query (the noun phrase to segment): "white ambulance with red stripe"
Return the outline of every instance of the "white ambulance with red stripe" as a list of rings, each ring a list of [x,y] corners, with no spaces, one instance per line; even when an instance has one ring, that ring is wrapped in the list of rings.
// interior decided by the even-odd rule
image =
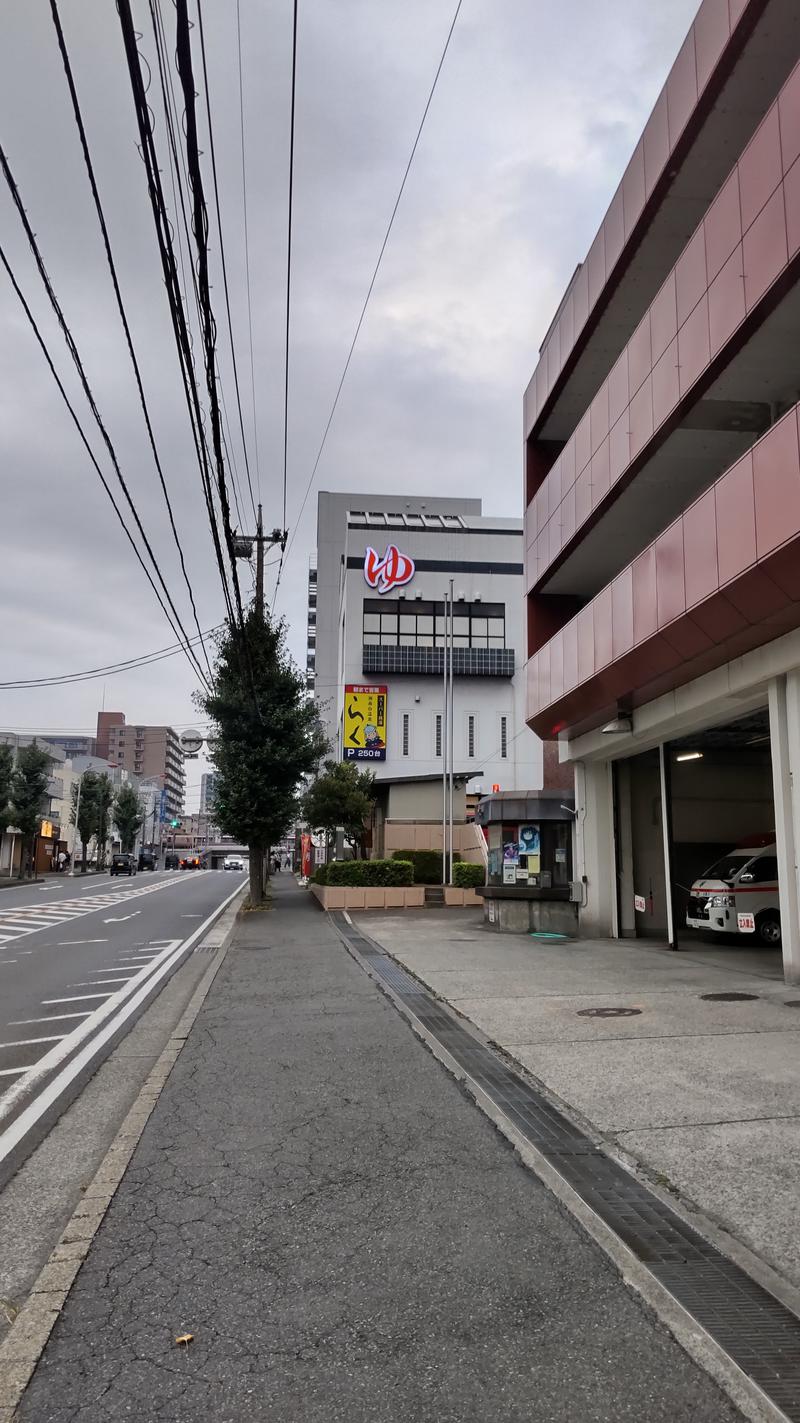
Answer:
[[[687,911],[687,927],[716,933],[752,935],[763,944],[774,948],[781,947],[781,933],[776,846],[774,836],[747,840],[719,860],[700,878],[692,884]]]

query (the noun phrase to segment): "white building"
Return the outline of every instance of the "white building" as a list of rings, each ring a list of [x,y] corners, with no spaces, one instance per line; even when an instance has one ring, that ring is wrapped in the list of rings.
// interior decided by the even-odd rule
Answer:
[[[467,780],[467,793],[539,788],[542,784],[542,745],[524,721],[523,554],[522,520],[482,517],[480,500],[320,492],[318,500],[317,562],[309,577],[308,683],[313,689],[325,729],[337,759],[356,759],[373,770],[377,781],[399,781],[442,774],[444,601],[452,580],[454,599],[454,769]],[[377,688],[372,705],[385,714],[385,727],[368,734],[372,747],[360,745],[363,725],[346,688]]]

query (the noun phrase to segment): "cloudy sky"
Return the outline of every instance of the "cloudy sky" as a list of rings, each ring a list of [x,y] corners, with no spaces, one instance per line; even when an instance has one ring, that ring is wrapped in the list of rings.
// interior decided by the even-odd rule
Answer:
[[[465,0],[311,496],[297,528],[299,510],[371,273],[453,13],[453,0],[300,0],[287,523],[295,538],[278,599],[297,662],[305,664],[305,578],[315,536],[316,489],[431,491],[482,496],[486,514],[521,515],[521,401],[541,340],[575,265],[583,258],[695,10],[695,0],[562,0]],[[0,446],[3,472],[0,529],[1,681],[71,673],[144,654],[175,640],[90,464],[4,272],[0,272]],[[191,618],[105,263],[47,0],[5,0],[0,55],[0,138],[161,569],[188,627]],[[235,0],[205,0],[204,14],[224,230],[251,471],[270,526],[281,523],[284,298],[291,0],[240,0],[258,465],[255,469],[246,294]],[[203,629],[220,622],[223,608],[160,273],[115,5],[105,0],[60,0],[60,9],[158,444]],[[0,689],[0,729],[92,729],[99,705],[126,711],[129,720],[196,724],[191,668],[180,655],[139,671],[45,691]],[[0,238],[105,471],[109,471],[4,183],[0,192]],[[223,390],[234,424],[234,388],[223,333],[220,271],[215,239],[212,254]],[[167,147],[157,85],[149,93],[167,191]],[[148,5],[133,0],[145,57],[155,66]],[[187,810],[196,809],[201,761],[190,768]],[[160,0],[166,31],[174,33],[174,6]],[[241,487],[245,484],[240,442],[233,441]]]

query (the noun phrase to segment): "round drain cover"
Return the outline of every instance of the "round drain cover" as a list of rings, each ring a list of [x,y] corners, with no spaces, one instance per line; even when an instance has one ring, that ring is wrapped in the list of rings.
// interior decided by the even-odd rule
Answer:
[[[748,993],[731,991],[733,992],[716,992],[699,995],[703,1001],[726,1002],[754,1001],[758,999],[759,995]]]
[[[641,1014],[641,1009],[630,1007],[597,1007],[577,1011],[577,1016],[583,1016],[595,1018],[617,1018],[635,1016]]]

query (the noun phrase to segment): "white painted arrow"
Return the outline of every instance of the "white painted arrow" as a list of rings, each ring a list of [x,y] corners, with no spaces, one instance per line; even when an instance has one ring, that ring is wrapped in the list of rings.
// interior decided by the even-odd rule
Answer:
[[[103,923],[119,922],[123,922],[141,913],[141,911],[137,910],[128,915],[109,918],[104,920]]]

